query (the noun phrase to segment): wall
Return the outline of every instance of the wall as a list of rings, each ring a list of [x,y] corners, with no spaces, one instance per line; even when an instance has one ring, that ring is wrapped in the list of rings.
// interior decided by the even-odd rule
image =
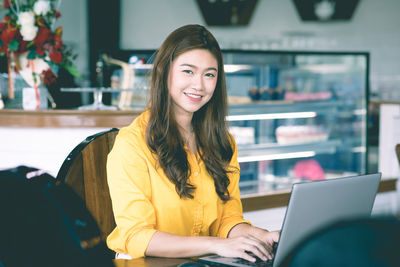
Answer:
[[[400,20],[397,15],[400,10],[400,0],[360,0],[351,21],[330,23],[302,22],[299,17],[292,1],[288,0],[259,0],[249,25],[245,27],[209,27],[224,48],[264,49],[317,50],[369,51],[371,55],[371,90],[376,91],[380,88],[390,86],[398,88],[397,84],[400,80],[400,34],[396,34],[400,26]],[[157,48],[172,30],[182,25],[192,23],[204,24],[205,23],[195,0],[171,0],[167,1],[147,0],[121,0],[121,31],[120,48],[125,49],[142,49]],[[400,94],[396,95],[400,100]]]
[[[42,169],[55,177],[64,161],[72,150],[87,137],[101,131],[107,130],[110,128],[76,128],[72,129],[64,128],[41,128],[19,127],[0,127],[0,169],[13,168],[20,165],[24,165]]]
[[[73,49],[73,52],[77,54],[77,58],[74,62],[76,65],[79,71],[84,78],[84,80],[78,80],[77,82],[82,85],[87,85],[84,81],[89,79],[89,71],[88,62],[89,58],[88,43],[88,30],[87,1],[85,0],[65,0],[61,2],[60,7],[61,17],[57,21],[57,26],[63,26],[63,39],[64,43]]]

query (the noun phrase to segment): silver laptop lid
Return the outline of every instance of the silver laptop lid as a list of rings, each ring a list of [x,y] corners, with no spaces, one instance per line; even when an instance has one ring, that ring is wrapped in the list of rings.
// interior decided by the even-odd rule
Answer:
[[[318,181],[294,184],[292,190],[281,232],[280,238],[274,259],[273,266],[279,266],[287,254],[303,239],[320,228],[339,220],[370,216],[381,177],[381,173],[373,174],[348,177]]]

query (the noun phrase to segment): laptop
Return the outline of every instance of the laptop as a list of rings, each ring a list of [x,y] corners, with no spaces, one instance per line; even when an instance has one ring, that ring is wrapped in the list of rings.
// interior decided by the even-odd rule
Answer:
[[[200,257],[197,261],[212,265],[245,267],[250,266],[279,266],[285,258],[286,255],[302,240],[320,228],[341,220],[368,217],[370,216],[380,181],[381,176],[380,172],[375,174],[361,175],[349,177],[293,184],[291,193],[281,231],[280,238],[275,251],[275,255],[272,261],[259,263],[252,263],[242,259],[223,257],[215,255]]]

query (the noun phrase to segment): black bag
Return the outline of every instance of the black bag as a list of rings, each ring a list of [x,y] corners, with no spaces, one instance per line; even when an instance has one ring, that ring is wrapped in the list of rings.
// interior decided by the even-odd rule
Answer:
[[[79,197],[66,184],[56,185],[54,177],[40,170],[23,166],[17,168],[0,171],[0,267],[19,266],[113,266],[111,251],[106,247],[105,243],[101,241],[99,228]]]

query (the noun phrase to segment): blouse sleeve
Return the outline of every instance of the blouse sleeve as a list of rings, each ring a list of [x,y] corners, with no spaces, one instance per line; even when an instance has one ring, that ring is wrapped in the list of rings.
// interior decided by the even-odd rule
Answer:
[[[221,223],[218,232],[218,237],[227,237],[231,229],[236,225],[240,223],[246,223],[251,225],[251,223],[243,218],[243,212],[242,205],[240,197],[239,183],[240,175],[240,168],[237,157],[237,146],[232,136],[232,140],[234,148],[234,152],[231,160],[230,167],[231,172],[228,175],[230,182],[228,189],[231,199],[226,202],[223,206],[223,209]]]
[[[113,149],[108,156],[107,165],[107,174],[114,215],[117,227],[107,238],[107,243],[110,248],[117,252],[128,253],[132,258],[143,257],[150,241],[154,233],[156,232],[155,227],[156,220],[154,208],[151,202],[151,188],[149,174],[146,162],[146,156],[139,132],[135,133],[125,129],[121,129],[119,134],[116,139]]]

